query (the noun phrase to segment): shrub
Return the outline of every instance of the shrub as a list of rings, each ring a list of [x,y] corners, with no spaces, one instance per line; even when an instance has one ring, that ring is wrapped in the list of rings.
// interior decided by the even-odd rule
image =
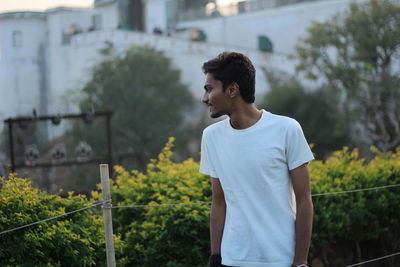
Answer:
[[[4,234],[0,236],[0,266],[105,266],[105,247],[102,217],[90,208],[70,215]],[[80,195],[74,197],[71,192],[67,198],[51,195],[33,188],[30,180],[19,178],[11,174],[8,178],[4,177],[0,178],[0,231],[2,231],[35,222],[88,206],[94,203]],[[116,237],[116,245],[117,251],[121,251],[122,243]]]
[[[312,257],[319,256],[325,261],[325,266],[339,266],[350,263],[391,254],[400,250],[400,231],[399,227],[400,215],[400,201],[399,188],[388,188],[384,189],[315,197],[313,198],[315,211],[312,244]],[[312,162],[310,166],[312,181],[312,189],[314,194],[376,187],[388,185],[400,184],[400,148],[397,152],[384,154],[377,152],[373,160],[367,163],[364,159],[360,159],[357,149],[350,151],[346,148],[336,152],[326,162],[318,161]],[[386,261],[387,266],[396,266],[392,258]]]
[[[209,205],[211,194],[211,186],[207,177],[198,173],[198,163],[190,159],[180,163],[172,162],[173,139],[171,138],[156,160],[151,160],[144,174],[134,170],[130,172],[119,166],[115,167],[117,178],[111,185],[113,206],[137,206],[133,208],[113,208],[113,219],[115,232],[120,234],[121,238],[116,238],[116,256],[119,266],[141,266],[145,267],[166,266],[206,266],[209,253]],[[400,232],[398,225],[400,218],[400,202],[399,187],[320,196],[314,196],[314,226],[310,257],[321,259],[326,266],[341,266],[394,253],[400,250]],[[101,218],[92,208],[68,216],[5,234],[0,236],[0,266],[105,266],[105,251]],[[310,165],[313,194],[343,191],[400,184],[400,148],[395,152],[383,154],[378,152],[373,160],[368,162],[359,157],[358,150],[350,151],[344,148],[325,161],[314,161]],[[12,176],[0,179],[0,231],[26,224],[88,206],[93,203],[82,196],[69,195],[66,199],[44,193],[32,187],[30,181]],[[181,203],[200,203],[206,205],[192,205],[149,207],[136,207],[142,205]],[[380,262],[381,266],[396,266],[395,257]],[[100,199],[100,192],[93,192],[94,199]]]
[[[375,190],[313,197],[315,210],[313,235],[310,257],[323,259],[325,266],[340,266],[386,255],[399,251],[400,247],[398,223],[400,219],[400,198],[397,187]],[[206,266],[209,253],[209,205],[193,205],[188,206],[121,208],[113,210],[114,226],[117,231],[127,243],[124,255],[128,257],[128,266]],[[149,163],[145,173],[135,171],[129,172],[121,167],[116,167],[117,178],[112,187],[112,196],[114,205],[160,204],[173,203],[209,202],[211,193],[209,179],[198,173],[198,163],[190,159],[179,164],[172,162],[172,140],[170,140],[157,158]],[[383,154],[377,152],[375,158],[368,163],[359,157],[358,150],[350,151],[344,148],[325,161],[315,161],[310,164],[312,187],[314,194],[374,187],[400,183],[400,152]],[[390,261],[395,259],[390,259],[385,261],[388,266],[396,266],[394,262],[390,265]]]
[[[206,266],[208,262],[209,248],[209,205],[203,205],[172,206],[162,207],[130,208],[113,209],[114,226],[117,232],[122,234],[122,238],[128,243],[124,254],[129,257],[128,266],[140,266],[144,267],[157,266]],[[111,189],[113,205],[157,204],[210,202],[211,190],[209,179],[198,172],[198,164],[191,159],[185,161],[181,163],[174,163],[171,159],[173,155],[171,151],[173,139],[171,138],[156,160],[152,160],[148,165],[145,173],[135,171],[129,172],[121,167],[114,168],[118,175]],[[99,197],[95,192],[95,197]]]

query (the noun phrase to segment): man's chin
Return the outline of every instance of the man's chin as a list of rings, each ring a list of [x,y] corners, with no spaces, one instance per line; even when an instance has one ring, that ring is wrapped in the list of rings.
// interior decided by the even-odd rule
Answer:
[[[220,117],[224,115],[225,114],[219,113],[211,113],[210,116],[211,118],[215,119]]]

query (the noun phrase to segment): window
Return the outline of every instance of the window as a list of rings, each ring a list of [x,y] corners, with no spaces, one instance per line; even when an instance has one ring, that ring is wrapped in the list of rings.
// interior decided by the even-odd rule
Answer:
[[[93,15],[92,20],[92,25],[94,30],[100,30],[102,27],[102,16],[99,14],[95,14],[97,15]]]
[[[22,47],[22,32],[19,30],[15,30],[17,31],[13,31],[12,36],[12,46],[15,48]]]
[[[268,52],[272,53],[273,51],[273,45],[270,39],[266,36],[258,36],[258,46],[259,50],[266,52]]]
[[[206,39],[206,35],[202,30],[196,29],[191,29],[190,28],[189,33],[190,40],[195,41],[206,41],[207,37]]]

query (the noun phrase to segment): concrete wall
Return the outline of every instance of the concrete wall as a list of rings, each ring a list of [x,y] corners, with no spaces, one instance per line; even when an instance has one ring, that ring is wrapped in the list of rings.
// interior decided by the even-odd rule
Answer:
[[[173,15],[174,0],[147,0],[145,4],[145,21],[146,33],[118,30],[119,17],[118,10],[118,1],[104,2],[90,9],[57,8],[41,13],[24,12],[5,14],[0,14],[0,91],[0,119],[11,116],[30,114],[33,107],[43,113],[52,114],[56,113],[77,112],[77,107],[73,100],[73,92],[78,92],[91,77],[91,68],[101,60],[99,50],[111,43],[120,54],[133,45],[149,45],[165,52],[167,56],[171,57],[176,68],[181,70],[182,80],[199,100],[203,92],[204,77],[201,71],[202,63],[223,51],[237,51],[245,53],[252,59],[257,70],[257,91],[258,97],[267,91],[267,85],[261,68],[266,67],[293,72],[295,63],[287,59],[287,54],[294,53],[297,40],[306,35],[306,30],[313,21],[325,21],[335,14],[346,9],[351,0],[332,0],[308,2],[213,19],[187,22],[178,24],[178,28],[195,28],[203,30],[207,36],[207,42],[190,42],[188,32],[172,33],[171,37],[150,34],[156,26],[165,32],[167,28],[168,12]],[[270,54],[258,51],[258,35],[266,35],[273,41],[274,53]],[[21,48],[11,47],[13,30],[21,30],[23,39]],[[93,29],[93,16],[101,17],[99,27]],[[359,3],[367,0],[358,0]]]
[[[13,116],[20,115],[31,115],[34,108],[38,110],[45,110],[46,103],[41,99],[44,80],[43,65],[46,35],[45,26],[45,17],[38,13],[13,13],[6,16],[0,16],[0,34],[1,38],[0,49],[0,120]],[[13,34],[16,30],[20,33],[20,44],[15,47],[13,45]]]
[[[47,17],[48,21],[47,26],[47,30],[49,33],[48,48],[48,57],[49,61],[48,66],[50,95],[49,108],[49,113],[62,113],[76,111],[76,109],[67,102],[64,97],[69,90],[76,88],[72,78],[75,74],[76,61],[81,60],[73,56],[71,41],[73,37],[87,32],[91,32],[95,33],[103,31],[106,29],[116,29],[118,25],[118,12],[115,4],[103,5],[95,9],[85,10],[87,9],[75,10],[57,9],[49,13]],[[93,16],[100,16],[100,28],[93,28]],[[75,27],[78,32],[77,34],[68,34],[71,27]],[[92,47],[93,44],[87,44]]]
[[[308,28],[313,21],[324,21],[330,18],[336,13],[344,11],[353,0],[328,0],[324,1],[315,1],[307,2],[252,12],[239,14],[234,16],[224,17],[220,17],[212,19],[179,23],[176,28],[195,28],[203,30],[207,36],[207,41],[216,43],[231,44],[256,49],[258,48],[258,35],[266,35],[273,42],[275,51],[285,53],[293,53],[298,39],[305,36]],[[359,0],[355,2],[367,2],[364,0]]]
[[[162,31],[166,32],[167,30],[167,15],[166,17],[167,9],[167,1],[163,0],[149,0],[145,2],[144,11],[145,9],[145,19],[146,23],[145,24],[146,32],[148,33],[152,33],[154,28],[159,27]]]
[[[72,75],[71,76],[71,83],[74,84],[74,88],[81,88],[90,77],[90,68],[100,61],[101,57],[98,52],[100,49],[105,47],[106,42],[111,42],[118,53],[124,53],[131,45],[148,45],[157,49],[164,51],[166,55],[172,58],[175,67],[181,70],[181,77],[183,82],[188,85],[193,94],[199,99],[203,95],[204,76],[201,69],[202,63],[226,50],[233,50],[242,52],[246,54],[252,59],[258,74],[257,78],[258,90],[260,94],[265,93],[267,88],[264,77],[262,74],[262,67],[275,62],[283,62],[286,60],[281,57],[268,54],[252,49],[239,48],[234,46],[215,45],[201,42],[196,42],[183,39],[129,31],[117,30],[109,30],[107,31],[91,32],[74,36],[71,43],[70,58]]]

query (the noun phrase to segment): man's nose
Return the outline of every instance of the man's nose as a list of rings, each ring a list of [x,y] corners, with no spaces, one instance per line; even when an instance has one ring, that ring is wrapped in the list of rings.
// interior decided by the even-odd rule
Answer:
[[[201,101],[206,104],[207,104],[209,100],[208,93],[207,92],[205,93],[204,94]]]

